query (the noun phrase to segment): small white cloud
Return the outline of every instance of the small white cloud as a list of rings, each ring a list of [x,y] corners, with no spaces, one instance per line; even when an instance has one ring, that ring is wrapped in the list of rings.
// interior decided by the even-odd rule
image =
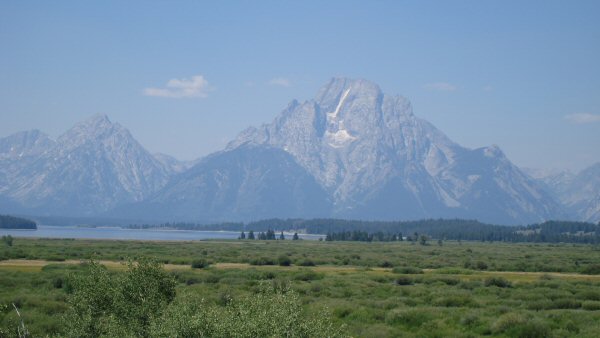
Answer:
[[[185,78],[181,79],[172,79],[168,81],[165,88],[144,88],[144,95],[149,96],[172,98],[197,98],[195,97],[203,98],[207,97],[208,92],[210,89],[208,82],[202,75],[195,75],[189,79]]]
[[[432,83],[426,84],[425,83],[424,88],[431,90],[444,91],[455,91],[458,87],[454,85],[446,82],[434,82],[436,83]]]
[[[488,92],[495,90],[493,89],[495,88],[491,85],[486,85],[482,87],[482,90]]]
[[[570,114],[565,116],[564,118],[571,123],[576,124],[586,124],[600,122],[600,114],[582,113],[577,113],[573,114]]]
[[[285,87],[290,87],[292,84],[290,80],[285,78],[279,77],[278,78],[274,78],[268,81],[268,84],[271,85]]]

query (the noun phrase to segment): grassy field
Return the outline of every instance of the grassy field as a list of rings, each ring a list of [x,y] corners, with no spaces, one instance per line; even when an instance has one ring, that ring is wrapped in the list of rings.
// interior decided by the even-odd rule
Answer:
[[[204,297],[208,303],[223,304],[227,299],[252,294],[263,279],[275,285],[288,284],[300,294],[306,311],[313,314],[326,307],[337,323],[345,324],[349,335],[360,337],[463,337],[490,336],[519,337],[597,337],[600,330],[600,255],[600,248],[588,245],[479,243],[475,242],[447,242],[423,246],[405,242],[379,243],[291,241],[223,241],[167,242],[27,239],[15,239],[13,246],[0,247],[0,327],[8,336],[18,323],[12,303],[19,307],[27,326],[34,336],[57,336],[62,332],[61,315],[66,311],[70,277],[82,269],[80,262],[93,258],[99,261],[115,273],[122,273],[127,258],[152,257],[164,263],[166,268],[178,280],[177,297]],[[192,261],[210,262],[209,268],[191,269]]]

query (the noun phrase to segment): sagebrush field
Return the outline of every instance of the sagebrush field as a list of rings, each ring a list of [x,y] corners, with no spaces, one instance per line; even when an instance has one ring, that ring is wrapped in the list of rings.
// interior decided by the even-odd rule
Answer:
[[[64,331],[63,315],[67,312],[72,279],[85,268],[81,263],[93,258],[104,265],[115,275],[124,273],[127,259],[153,258],[164,264],[164,269],[177,280],[176,300],[193,302],[202,299],[212,306],[226,306],[229,300],[252,296],[266,281],[274,286],[288,285],[299,295],[304,312],[310,316],[327,310],[336,325],[344,325],[344,331],[351,337],[463,337],[486,336],[525,337],[597,337],[600,330],[600,251],[598,246],[565,244],[515,244],[448,241],[426,245],[404,242],[378,243],[295,241],[223,241],[165,242],[26,239],[16,238],[12,244],[0,247],[0,335],[13,336],[19,322],[12,304],[20,309],[25,324],[33,336],[60,336]]]

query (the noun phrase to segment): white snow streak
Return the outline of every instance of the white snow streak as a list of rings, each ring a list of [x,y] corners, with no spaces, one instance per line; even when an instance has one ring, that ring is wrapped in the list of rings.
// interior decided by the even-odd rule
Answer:
[[[350,89],[347,89],[343,94],[334,112],[328,114],[330,118],[336,118],[344,102],[350,91]]]

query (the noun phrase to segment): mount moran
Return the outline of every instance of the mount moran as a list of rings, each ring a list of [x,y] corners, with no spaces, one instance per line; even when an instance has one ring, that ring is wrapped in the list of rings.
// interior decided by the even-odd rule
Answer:
[[[192,163],[183,163],[165,155],[152,155],[139,144],[126,129],[100,114],[78,124],[55,140],[36,130],[19,133],[0,139],[0,212],[26,215],[106,217],[154,221],[195,221],[199,222],[244,221],[276,217],[287,218],[326,217],[383,220],[398,220],[432,218],[468,218],[498,224],[523,224],[553,219],[599,220],[600,190],[598,186],[588,188],[584,194],[569,193],[569,182],[584,184],[591,179],[561,181],[561,186],[550,186],[544,179],[536,180],[511,163],[497,146],[469,149],[456,144],[430,123],[415,116],[408,99],[384,94],[376,84],[364,80],[334,78],[319,91],[315,99],[303,102],[293,101],[271,123],[243,131],[222,150]],[[598,182],[599,170],[591,170],[586,173]]]

